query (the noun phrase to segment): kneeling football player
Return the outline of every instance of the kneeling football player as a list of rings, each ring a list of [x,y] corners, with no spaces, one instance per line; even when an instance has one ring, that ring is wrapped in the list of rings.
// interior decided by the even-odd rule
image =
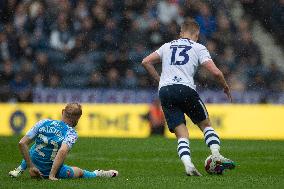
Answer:
[[[101,170],[89,171],[76,167],[70,166],[63,164],[68,153],[76,141],[78,136],[74,128],[77,124],[82,114],[81,104],[75,103],[69,103],[62,111],[62,120],[60,121],[47,119],[39,121],[19,142],[19,148],[24,159],[19,167],[8,173],[12,177],[19,177],[25,169],[29,168],[29,173],[31,177],[36,177],[47,178],[51,180],[70,178],[77,178],[114,177],[118,175],[118,171],[112,170],[107,171]],[[34,143],[29,151],[28,145],[32,143],[33,141]]]

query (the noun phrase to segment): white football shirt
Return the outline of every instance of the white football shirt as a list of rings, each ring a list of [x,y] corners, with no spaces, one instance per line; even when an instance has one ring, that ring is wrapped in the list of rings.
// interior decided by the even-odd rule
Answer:
[[[211,57],[206,47],[189,39],[185,38],[180,38],[180,39],[172,41],[163,45],[156,51],[159,55],[162,61],[162,71],[159,84],[159,89],[164,86],[176,84],[182,84],[190,87],[196,90],[196,86],[195,86],[193,78],[198,66],[208,60],[211,60]]]

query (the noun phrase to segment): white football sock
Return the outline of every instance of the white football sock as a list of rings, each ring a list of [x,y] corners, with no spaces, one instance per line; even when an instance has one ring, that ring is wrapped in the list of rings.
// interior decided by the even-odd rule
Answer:
[[[193,166],[193,164],[192,164],[190,155],[189,140],[186,138],[179,138],[178,140],[178,144],[177,148],[178,154],[181,160],[185,166]]]
[[[205,142],[210,149],[213,156],[214,155],[220,155],[219,150],[220,152],[220,141],[219,137],[215,131],[212,127],[207,127],[203,130]]]

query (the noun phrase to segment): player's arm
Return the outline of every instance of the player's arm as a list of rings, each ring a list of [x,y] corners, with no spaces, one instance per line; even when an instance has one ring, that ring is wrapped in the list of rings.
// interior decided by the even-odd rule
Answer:
[[[152,53],[143,59],[142,63],[141,63],[142,65],[151,76],[152,77],[158,82],[160,81],[160,77],[158,73],[153,65],[154,64],[160,62],[160,57],[158,53],[156,52],[154,52]]]
[[[63,163],[68,153],[72,147],[75,143],[78,137],[76,132],[74,131],[76,130],[69,130],[66,135],[65,139],[64,139],[60,148],[58,151],[54,160],[53,163],[49,176],[49,179],[52,180],[58,180],[56,177],[56,175],[60,167]]]
[[[23,137],[18,144],[19,148],[20,151],[27,164],[28,169],[29,167],[29,172],[31,177],[42,177],[42,173],[36,168],[32,162],[29,152],[29,143],[30,145],[33,141],[33,139],[29,138],[27,135]]]
[[[58,180],[55,176],[57,173],[60,167],[63,163],[69,151],[69,147],[66,143],[62,143],[62,144],[55,158],[49,175],[49,179],[52,180]]]
[[[37,122],[18,143],[19,149],[21,153],[27,164],[27,166],[29,169],[29,173],[31,177],[41,177],[42,179],[42,173],[36,168],[32,162],[29,152],[29,144],[31,144],[34,140],[34,138],[38,135],[38,131],[41,126],[48,120],[42,120],[38,122]]]
[[[33,164],[30,157],[29,152],[29,144],[30,144],[34,141],[26,136],[25,136],[19,141],[18,145],[21,153],[27,164],[28,169],[29,168],[33,166]]]
[[[215,78],[222,87],[224,91],[224,92],[227,96],[229,98],[230,102],[232,102],[232,98],[230,90],[228,85],[225,79],[223,74],[217,67],[214,62],[210,59],[206,60],[206,61],[202,63],[202,66],[208,70]]]

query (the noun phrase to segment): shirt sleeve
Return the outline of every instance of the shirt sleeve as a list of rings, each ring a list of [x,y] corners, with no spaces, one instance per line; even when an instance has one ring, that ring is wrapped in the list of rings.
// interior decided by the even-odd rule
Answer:
[[[67,144],[69,148],[70,149],[71,149],[73,145],[74,145],[77,140],[78,136],[75,130],[73,129],[71,129],[67,131],[65,138],[63,141],[63,143]]]
[[[199,49],[198,56],[199,63],[202,64],[206,62],[208,60],[212,60],[212,59],[209,52],[205,46],[201,45]]]
[[[163,55],[163,51],[164,51],[165,44],[163,45],[158,49],[155,51],[157,54],[158,52],[158,54],[162,60]]]
[[[49,120],[47,119],[43,119],[45,120],[42,120],[36,123],[26,134],[27,137],[31,139],[33,139],[38,133],[39,128],[43,125]]]

